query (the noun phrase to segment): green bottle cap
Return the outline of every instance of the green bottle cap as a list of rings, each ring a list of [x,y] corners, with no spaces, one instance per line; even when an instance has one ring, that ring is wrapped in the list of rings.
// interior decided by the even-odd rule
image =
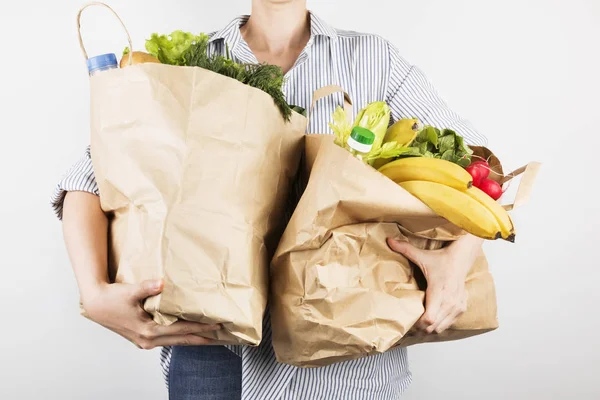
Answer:
[[[368,145],[372,145],[375,140],[375,134],[368,129],[357,126],[353,128],[350,137],[355,141],[361,144]]]

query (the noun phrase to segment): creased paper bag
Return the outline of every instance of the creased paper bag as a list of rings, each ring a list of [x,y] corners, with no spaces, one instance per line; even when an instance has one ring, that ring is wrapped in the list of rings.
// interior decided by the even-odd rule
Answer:
[[[442,334],[422,335],[412,327],[423,314],[426,283],[419,269],[402,256],[390,250],[385,239],[391,237],[409,241],[420,248],[437,249],[464,234],[462,230],[435,214],[428,207],[385,176],[367,166],[333,143],[333,135],[307,135],[304,171],[310,174],[307,185],[287,227],[271,265],[273,345],[278,361],[302,367],[316,367],[384,352],[396,346],[407,346],[421,343],[462,339],[494,330],[498,327],[495,290],[485,255],[481,252],[467,277],[468,309],[451,328]],[[475,153],[488,158],[499,179],[504,177],[499,161],[486,148],[472,147]]]
[[[223,330],[202,335],[223,343],[258,345],[262,337],[262,321],[268,294],[268,265],[283,229],[282,218],[291,183],[298,167],[307,119],[296,112],[287,123],[268,94],[230,78],[199,68],[152,64],[141,64],[94,75],[90,80],[91,110],[91,156],[100,194],[101,208],[112,216],[110,226],[110,278],[115,282],[133,283],[160,278],[164,280],[164,292],[145,301],[144,308],[160,324],[170,324],[179,319],[208,323],[223,323]]]

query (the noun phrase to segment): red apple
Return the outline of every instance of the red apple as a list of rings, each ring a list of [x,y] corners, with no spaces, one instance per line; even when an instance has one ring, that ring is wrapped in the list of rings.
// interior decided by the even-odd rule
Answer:
[[[503,195],[502,188],[498,182],[485,178],[480,184],[479,189],[489,195],[492,199],[497,200]]]

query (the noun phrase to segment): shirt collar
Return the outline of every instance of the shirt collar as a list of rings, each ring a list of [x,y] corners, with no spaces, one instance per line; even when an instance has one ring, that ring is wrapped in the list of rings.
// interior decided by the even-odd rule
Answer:
[[[242,39],[240,28],[242,26],[247,22],[250,17],[249,15],[243,15],[234,19],[230,22],[222,29],[211,35],[210,42],[222,39],[229,45],[232,51],[237,46]],[[311,23],[311,42],[317,36],[323,36],[327,37],[332,41],[337,41],[338,37],[338,34],[336,30],[321,19],[313,12],[309,11]]]
[[[327,37],[333,41],[337,41],[338,37],[338,33],[335,28],[334,28],[328,24],[314,13],[309,11],[311,19],[311,37],[319,36],[323,36]]]

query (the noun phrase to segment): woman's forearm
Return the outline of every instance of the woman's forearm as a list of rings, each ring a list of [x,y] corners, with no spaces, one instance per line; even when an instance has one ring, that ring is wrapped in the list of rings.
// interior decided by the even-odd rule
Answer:
[[[69,192],[66,196],[63,209],[63,229],[66,246],[79,288],[81,297],[84,303],[86,298],[94,295],[96,291],[104,285],[108,284],[107,255],[108,220],[100,206],[100,201],[98,197],[90,193],[82,192]]]

